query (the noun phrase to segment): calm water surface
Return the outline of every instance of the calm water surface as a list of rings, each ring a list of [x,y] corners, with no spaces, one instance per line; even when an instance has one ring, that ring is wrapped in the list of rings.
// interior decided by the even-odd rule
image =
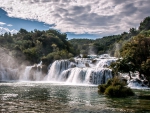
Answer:
[[[113,99],[102,95],[98,95],[97,90],[97,86],[78,86],[64,85],[48,83],[26,82],[14,82],[10,83],[0,83],[0,113],[53,113],[150,113],[150,90],[134,90],[136,94],[136,96],[120,99],[113,98]]]

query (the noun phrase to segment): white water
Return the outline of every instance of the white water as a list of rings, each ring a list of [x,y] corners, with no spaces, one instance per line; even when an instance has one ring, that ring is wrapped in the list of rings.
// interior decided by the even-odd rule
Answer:
[[[30,80],[30,72],[33,66],[27,66],[25,69],[25,70],[24,74],[20,76],[19,80],[24,80],[25,81]]]
[[[0,66],[0,81],[7,81],[11,80],[24,81],[33,81],[31,80],[38,81],[43,80],[43,76],[41,71],[41,67],[42,63],[41,61],[39,64],[31,66],[26,66],[26,67],[23,71],[21,68],[17,69],[15,69],[8,67],[5,66],[5,68],[1,63]]]
[[[5,81],[15,78],[13,79],[17,79],[19,77],[17,75],[18,69],[6,68],[2,66],[4,65],[0,64],[0,80]]]
[[[130,74],[128,73],[121,74],[120,72],[121,77],[125,78],[127,81],[128,86],[127,84],[127,86],[133,89],[150,89],[148,86],[149,83],[148,82],[144,76],[142,77],[143,78],[139,77],[139,73],[137,71],[133,73],[131,71],[130,73],[131,79],[128,75]]]
[[[70,62],[67,60],[59,60],[61,61],[57,60],[51,65],[47,78],[45,79],[48,81],[54,81],[58,80],[59,76],[61,73],[63,71],[69,68],[69,66]]]
[[[30,81],[34,80],[35,81],[39,81],[43,79],[42,72],[41,73],[42,65],[42,60],[39,64],[31,66],[26,66],[24,73],[20,76],[19,80],[22,81]],[[33,69],[35,70],[32,70]]]
[[[75,58],[75,61],[73,62],[68,61],[70,60],[56,60],[51,66],[47,76],[45,78],[46,82],[47,81],[65,82],[67,84],[103,84],[107,82],[109,78],[110,80],[112,77],[111,69],[107,68],[110,64],[112,62],[116,60],[116,58],[111,57],[104,59],[104,57],[102,58],[100,57],[95,59],[79,58]],[[93,62],[92,64],[92,60],[95,60],[94,64]]]

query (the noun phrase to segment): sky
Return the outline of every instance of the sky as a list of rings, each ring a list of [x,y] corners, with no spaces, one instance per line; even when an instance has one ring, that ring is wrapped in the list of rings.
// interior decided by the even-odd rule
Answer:
[[[123,32],[128,32],[130,28],[138,28],[140,23],[145,17],[150,16],[150,0],[4,0],[0,2],[0,27],[7,28],[11,30],[13,29],[18,30],[21,28],[23,28],[29,31],[36,29],[41,30],[55,29],[63,33],[67,33],[68,39],[77,38],[89,38],[93,39],[100,38],[104,36],[119,34]]]

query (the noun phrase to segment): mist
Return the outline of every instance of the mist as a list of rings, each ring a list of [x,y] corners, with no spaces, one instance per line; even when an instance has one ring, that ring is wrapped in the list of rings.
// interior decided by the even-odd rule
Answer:
[[[13,52],[7,49],[1,47],[0,50],[0,80],[15,80],[19,78],[19,75],[23,74],[25,67],[25,65],[28,63],[23,61],[25,59],[23,58],[15,58],[17,57],[13,56]]]
[[[97,55],[97,48],[94,46],[89,46],[88,54],[91,55]]]

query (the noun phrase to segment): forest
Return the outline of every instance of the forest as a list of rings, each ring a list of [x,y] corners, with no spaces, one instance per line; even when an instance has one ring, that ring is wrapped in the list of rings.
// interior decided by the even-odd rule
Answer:
[[[75,55],[72,45],[67,41],[67,35],[51,29],[46,31],[40,31],[35,29],[34,31],[29,32],[26,30],[21,28],[17,34],[10,35],[12,34],[8,33],[4,33],[6,34],[0,36],[0,44],[1,48],[5,48],[8,49],[15,58],[29,61],[31,64],[38,63],[42,60],[44,64],[48,65],[54,61],[54,60],[71,58],[72,57]]]

